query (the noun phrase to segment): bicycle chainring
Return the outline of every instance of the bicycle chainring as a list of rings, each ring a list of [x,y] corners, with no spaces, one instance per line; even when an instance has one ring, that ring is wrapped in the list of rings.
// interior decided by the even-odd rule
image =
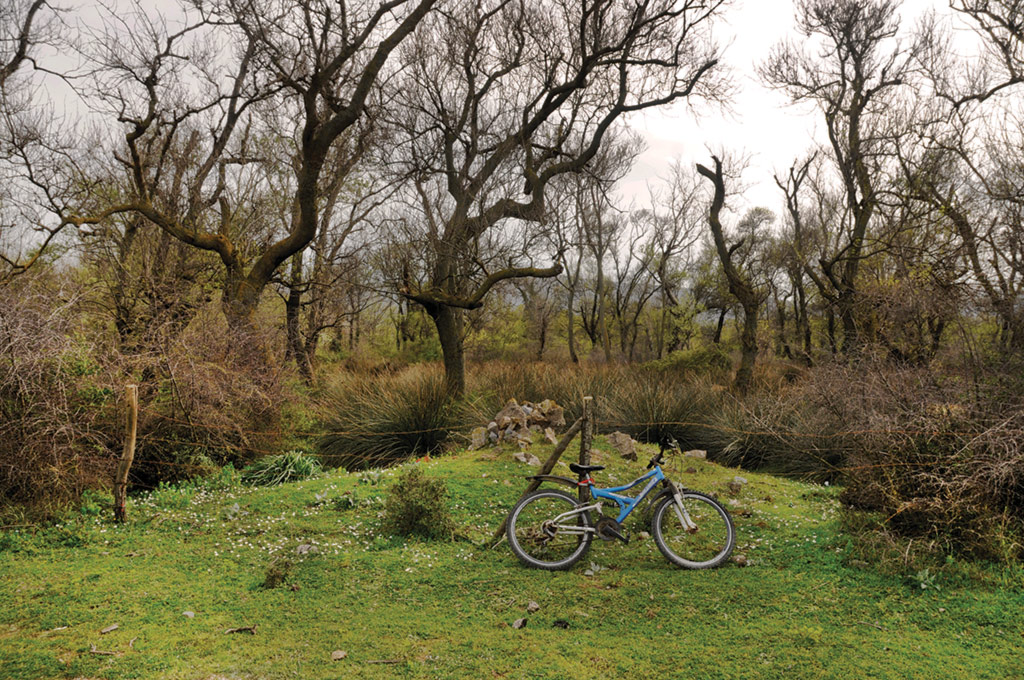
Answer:
[[[620,523],[613,518],[605,516],[603,516],[596,522],[596,535],[602,540],[607,541],[614,540],[616,537],[612,532],[622,533]]]

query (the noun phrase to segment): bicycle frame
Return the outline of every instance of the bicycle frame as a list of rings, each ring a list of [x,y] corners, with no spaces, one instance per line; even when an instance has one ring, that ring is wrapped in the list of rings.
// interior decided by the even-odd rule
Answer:
[[[653,469],[642,476],[627,484],[622,486],[604,488],[604,489],[594,486],[592,477],[586,480],[593,498],[610,500],[616,503],[620,511],[616,521],[621,524],[629,515],[647,496],[655,487],[659,483],[666,479],[660,467],[656,465]],[[636,497],[621,495],[621,493],[640,484],[645,481],[649,481]]]

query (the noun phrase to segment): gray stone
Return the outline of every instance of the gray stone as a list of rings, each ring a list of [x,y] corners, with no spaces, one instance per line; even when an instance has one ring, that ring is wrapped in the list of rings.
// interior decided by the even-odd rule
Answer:
[[[471,451],[479,449],[488,444],[488,430],[483,427],[477,427],[472,430],[471,435],[471,440],[469,450]]]
[[[566,423],[564,415],[564,409],[553,402],[552,405],[548,410],[545,411],[545,418],[548,425],[554,428],[564,427]]]
[[[608,440],[624,459],[632,461],[637,461],[637,456],[635,442],[629,435],[621,432],[615,432],[607,436]]]
[[[544,435],[545,441],[551,444],[557,444],[557,437],[555,432],[552,428],[548,427],[544,429]]]
[[[526,414],[516,400],[511,399],[499,413],[495,416],[494,420],[500,429],[506,429],[510,427],[519,427],[526,428],[528,424]]]
[[[684,456],[689,457],[700,459],[707,459],[707,452],[704,450],[691,450],[684,452]]]
[[[541,461],[537,457],[531,454],[527,453],[523,451],[520,451],[514,454],[514,458],[519,461],[527,464],[533,466],[541,466]]]

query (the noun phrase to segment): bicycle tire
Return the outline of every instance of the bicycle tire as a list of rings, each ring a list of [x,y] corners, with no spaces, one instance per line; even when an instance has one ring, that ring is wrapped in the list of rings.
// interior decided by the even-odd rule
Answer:
[[[513,507],[507,522],[506,535],[513,553],[527,566],[550,571],[567,570],[586,555],[592,542],[592,533],[566,534],[567,539],[557,542],[557,534],[547,536],[541,529],[541,522],[552,519],[578,506],[576,498],[565,492],[554,489],[541,489],[526,496]],[[579,525],[589,528],[591,523],[589,513],[584,512],[579,515]],[[567,550],[567,555],[561,555],[561,549]]]
[[[672,563],[685,569],[707,569],[717,567],[727,560],[735,545],[735,528],[727,509],[707,494],[686,490],[680,494],[691,520],[695,523],[695,528],[689,529],[683,526],[675,511],[675,496],[667,495],[657,506],[652,517],[652,534],[660,551]]]

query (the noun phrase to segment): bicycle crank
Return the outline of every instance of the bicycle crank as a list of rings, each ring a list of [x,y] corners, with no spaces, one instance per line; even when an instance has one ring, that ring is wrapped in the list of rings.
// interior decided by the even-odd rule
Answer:
[[[607,541],[617,539],[627,544],[629,543],[629,536],[621,533],[622,528],[618,521],[610,517],[601,517],[596,524],[596,532],[599,539]]]

